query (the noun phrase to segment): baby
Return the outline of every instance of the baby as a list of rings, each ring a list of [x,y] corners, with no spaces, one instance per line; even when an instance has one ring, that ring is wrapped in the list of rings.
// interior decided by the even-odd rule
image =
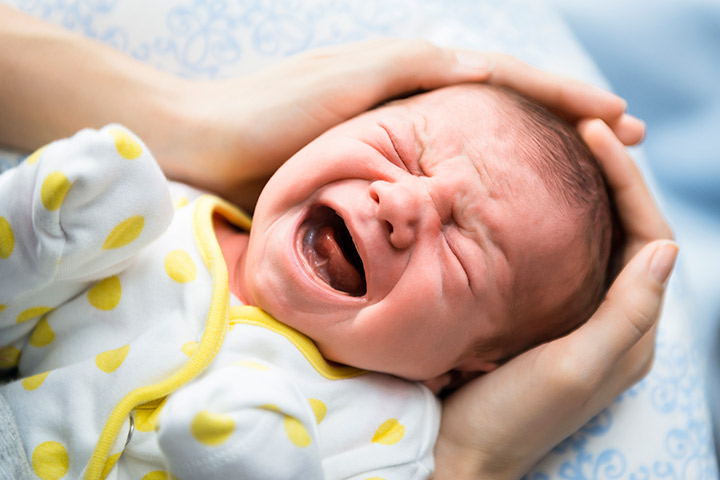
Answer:
[[[327,360],[432,383],[436,390],[448,384],[449,372],[489,371],[520,351],[569,331],[590,315],[602,295],[610,241],[610,214],[601,173],[588,150],[569,127],[520,96],[482,86],[462,86],[424,95],[369,112],[326,133],[287,162],[273,177],[259,199],[247,250],[234,256],[228,252],[233,292],[313,339]]]
[[[0,176],[0,356],[6,366],[18,365],[20,379],[0,388],[16,416],[32,467],[39,478],[169,478],[169,472],[180,478],[426,478],[432,474],[432,454],[439,421],[438,402],[426,387],[399,378],[421,381],[437,392],[468,376],[491,370],[513,355],[574,328],[591,314],[602,296],[610,245],[610,212],[600,170],[571,127],[516,94],[486,86],[470,85],[446,88],[388,104],[331,129],[288,160],[271,179],[259,198],[253,222],[230,204],[182,185],[168,184],[142,143],[119,125],[83,132],[39,150],[19,167]]]

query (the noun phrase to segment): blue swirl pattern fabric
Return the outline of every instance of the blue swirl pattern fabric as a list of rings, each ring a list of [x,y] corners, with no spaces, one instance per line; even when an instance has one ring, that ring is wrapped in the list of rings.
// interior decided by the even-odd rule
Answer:
[[[606,85],[601,75],[558,16],[539,1],[517,0],[397,0],[390,2],[375,0],[159,0],[151,2],[136,0],[2,0],[22,11],[108,44],[144,62],[173,73],[190,78],[230,78],[267,66],[280,59],[314,47],[358,40],[373,36],[424,37],[439,44],[507,51],[539,67],[578,77],[595,84]],[[708,480],[719,479],[703,382],[689,332],[681,286],[671,282],[658,336],[656,362],[648,377],[618,398],[613,404],[553,450],[525,478],[529,480],[594,480],[617,479],[642,480]],[[22,160],[23,152],[0,152],[0,171]],[[642,160],[642,151],[634,150],[636,155]]]

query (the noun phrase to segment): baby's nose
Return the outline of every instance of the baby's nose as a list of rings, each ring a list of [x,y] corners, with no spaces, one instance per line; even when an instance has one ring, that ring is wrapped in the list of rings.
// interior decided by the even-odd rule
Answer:
[[[370,196],[377,205],[377,210],[376,214],[379,221],[384,222],[387,226],[390,242],[396,249],[405,249],[412,245],[417,234],[417,230],[421,222],[429,201],[427,192],[424,192],[421,185],[415,185],[410,182],[398,182],[376,181],[370,185]]]

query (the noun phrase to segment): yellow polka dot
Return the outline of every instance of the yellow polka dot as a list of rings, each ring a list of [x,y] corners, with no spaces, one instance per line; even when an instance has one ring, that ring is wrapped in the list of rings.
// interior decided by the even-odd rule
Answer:
[[[117,369],[124,361],[129,351],[129,344],[113,350],[106,351],[97,355],[95,359],[95,363],[99,369],[107,373],[111,373]]]
[[[366,478],[365,480],[387,480],[383,477],[368,477],[370,478]]]
[[[152,471],[143,476],[141,480],[168,480],[169,478],[166,472],[158,470],[154,471]]]
[[[272,411],[278,413],[282,413],[281,409],[275,404],[264,404],[259,407],[261,409]]]
[[[119,278],[116,276],[112,276],[102,280],[95,285],[88,291],[87,296],[89,303],[94,307],[100,310],[108,311],[114,309],[119,303],[121,296],[121,284]]]
[[[181,348],[181,350],[189,357],[191,357],[194,353],[199,345],[197,341],[187,341]]]
[[[380,425],[373,436],[372,441],[374,443],[379,443],[385,445],[392,445],[398,442],[403,438],[405,431],[405,427],[399,423],[397,419],[393,418],[387,420]]]
[[[27,157],[26,162],[29,164],[35,164],[39,159],[46,147],[45,145],[37,150]]]
[[[148,432],[154,431],[158,424],[158,420],[161,412],[167,400],[167,396],[162,398],[154,400],[138,406],[135,410],[134,417],[134,424],[137,431]]]
[[[63,477],[67,473],[69,466],[69,458],[67,450],[62,444],[52,441],[48,441],[42,443],[35,448],[31,457],[32,468],[36,475],[43,480],[58,480]]]
[[[166,272],[170,278],[179,283],[184,283],[189,282],[195,279],[197,272],[196,267],[191,257],[185,250],[178,249],[172,251],[166,255],[164,262]]]
[[[32,391],[40,387],[47,377],[50,372],[46,372],[38,374],[23,379],[21,383],[24,389],[28,391]]]
[[[115,146],[119,154],[124,158],[130,160],[138,158],[142,153],[142,146],[126,131],[119,128],[112,128],[108,131],[115,141]]]
[[[0,312],[4,311],[6,309],[6,305],[2,304],[0,304]]]
[[[6,346],[1,348],[0,349],[0,368],[7,368],[16,366],[18,364],[20,355],[20,350],[13,346]]]
[[[174,207],[176,210],[181,208],[187,205],[188,203],[188,198],[185,196],[179,196],[174,202]]]
[[[307,431],[300,421],[293,417],[285,414],[282,411],[276,404],[262,404],[259,408],[266,410],[275,412],[283,415],[283,423],[286,434],[292,443],[301,448],[307,447],[311,442],[311,438]]]
[[[301,422],[292,416],[284,415],[283,423],[285,431],[288,437],[293,444],[301,448],[305,448],[311,444],[311,438],[307,431]]]
[[[204,410],[198,413],[193,419],[190,427],[193,437],[199,442],[205,445],[212,446],[216,446],[225,442],[233,432],[235,427],[235,422],[230,416],[223,414],[217,414]]]
[[[326,415],[327,411],[326,405],[320,400],[313,398],[308,399],[308,400],[313,411],[315,415],[317,423],[320,424]]]
[[[154,411],[150,410],[142,410],[136,412],[134,419],[134,424],[135,428],[139,431],[146,432],[152,432],[157,424],[157,418],[153,416]]]
[[[266,365],[259,362],[248,360],[244,360],[236,362],[237,365],[257,370],[264,371],[270,370],[270,368]]]
[[[43,316],[34,329],[29,339],[29,344],[34,347],[41,348],[51,344],[55,337],[55,334],[47,320],[47,316]]]
[[[123,452],[118,452],[118,453],[111,455],[107,460],[103,468],[100,479],[101,478],[105,479],[115,465],[122,453]]]
[[[144,217],[139,215],[133,216],[123,221],[113,228],[103,244],[103,250],[113,249],[122,247],[134,241],[140,234],[144,227]]]
[[[25,310],[19,314],[16,320],[17,323],[21,323],[34,318],[38,317],[47,313],[52,310],[52,307],[42,306],[37,306]]]
[[[10,224],[4,217],[0,216],[0,259],[7,259],[12,253],[14,249],[14,234]]]
[[[53,171],[44,179],[40,193],[42,202],[46,209],[52,211],[58,210],[61,206],[64,199],[67,193],[71,187],[71,183],[63,173],[58,171]]]

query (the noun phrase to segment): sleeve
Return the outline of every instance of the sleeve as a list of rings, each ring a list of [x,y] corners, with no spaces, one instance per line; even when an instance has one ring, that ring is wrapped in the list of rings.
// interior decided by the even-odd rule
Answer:
[[[319,426],[327,455],[323,461],[326,478],[354,480],[365,480],[371,478],[386,479],[425,480],[432,477],[434,469],[434,449],[440,422],[440,403],[425,386],[385,375],[372,373],[344,383],[333,397],[326,397],[327,415]]]
[[[92,282],[119,272],[140,249],[165,231],[173,215],[166,179],[145,145],[129,131],[118,125],[110,125],[100,130],[83,130],[70,138],[54,142],[38,150],[19,166],[0,175],[0,347],[4,347],[28,332],[39,317],[78,294]]]
[[[306,478],[311,479],[323,479],[323,474],[318,445],[317,421],[309,403],[283,370],[256,362],[229,365],[208,374],[171,395],[161,413],[157,432],[160,447],[174,476],[180,479],[202,478],[207,480],[235,478],[272,480]]]

